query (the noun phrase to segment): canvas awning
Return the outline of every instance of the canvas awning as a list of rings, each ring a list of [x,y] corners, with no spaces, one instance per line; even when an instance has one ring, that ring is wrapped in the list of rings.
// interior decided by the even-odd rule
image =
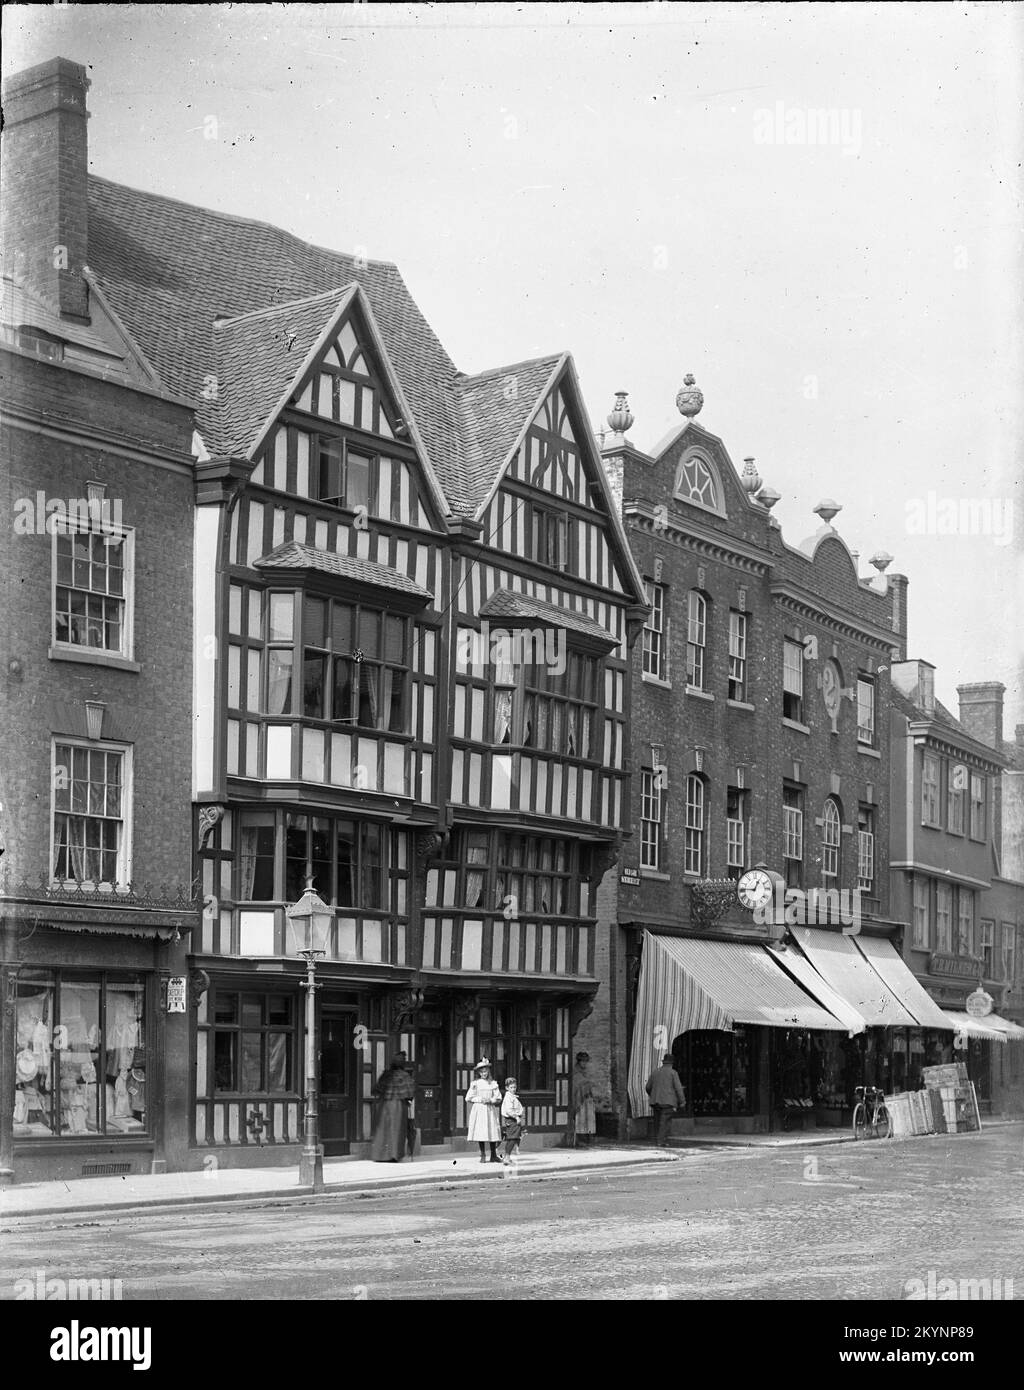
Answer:
[[[1009,1035],[993,1025],[991,1015],[983,1019],[974,1017],[962,1011],[942,1010],[947,1021],[946,1027],[951,1028],[969,1037],[974,1037],[986,1041],[1004,1044],[1009,1040]]]
[[[789,931],[818,974],[872,1027],[904,1026],[919,1027],[918,1023],[868,959],[857,947],[853,937],[837,932],[793,925]]]
[[[888,940],[857,935],[854,939],[857,947],[892,992],[922,1028],[949,1030],[950,1026],[943,1012],[915,977],[905,962]]]
[[[799,950],[768,947],[768,951],[784,970],[788,971],[815,999],[844,1024],[850,1036],[864,1032],[868,1026],[866,1019],[826,982],[810,962]]]
[[[717,942],[664,936],[648,931],[644,939],[629,1074],[629,1095],[634,1116],[650,1115],[650,1105],[644,1088],[646,1080],[679,1034],[696,1029],[732,1031],[735,1024],[847,1032],[847,1026],[819,1005],[758,945],[735,942]]]
[[[1009,1040],[1014,1041],[1024,1040],[1024,1028],[1011,1021],[994,1014],[986,1015],[983,1021],[993,1026]]]

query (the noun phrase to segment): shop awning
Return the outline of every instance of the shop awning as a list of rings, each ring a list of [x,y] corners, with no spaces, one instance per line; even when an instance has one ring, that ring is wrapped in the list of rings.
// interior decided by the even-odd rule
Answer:
[[[850,1036],[866,1031],[868,1025],[864,1017],[833,989],[801,952],[795,949],[780,950],[773,947],[768,947],[769,954],[805,988],[818,1002],[843,1023]]]
[[[905,962],[888,940],[857,935],[854,939],[857,947],[892,992],[922,1028],[949,1030],[950,1026],[943,1012],[915,977]]]
[[[634,1116],[650,1115],[650,1105],[643,1086],[679,1033],[697,1029],[732,1031],[735,1024],[847,1032],[847,1026],[821,1007],[758,945],[677,938],[645,933],[629,1072],[629,1094]]]
[[[961,1011],[945,1010],[943,1012],[947,1020],[946,1027],[952,1027],[970,1036],[1002,1042],[1024,1040],[1024,1028],[994,1013],[978,1018]]]
[[[792,926],[789,931],[818,974],[872,1027],[904,1026],[916,1028],[920,1025],[857,946],[851,936],[815,928]]]

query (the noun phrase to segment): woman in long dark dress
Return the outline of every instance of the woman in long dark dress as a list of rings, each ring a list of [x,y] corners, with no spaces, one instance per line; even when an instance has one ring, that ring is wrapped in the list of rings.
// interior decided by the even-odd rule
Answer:
[[[371,1144],[370,1158],[378,1162],[400,1162],[406,1149],[409,1105],[415,1095],[415,1085],[406,1068],[406,1053],[399,1053],[379,1079],[374,1089],[378,1102],[378,1113]]]

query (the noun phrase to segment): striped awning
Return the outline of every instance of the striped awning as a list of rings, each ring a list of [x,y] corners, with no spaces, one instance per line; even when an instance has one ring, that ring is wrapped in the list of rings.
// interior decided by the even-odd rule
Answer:
[[[951,1028],[969,1037],[973,1037],[986,1041],[1004,1044],[1009,1040],[1009,1035],[993,1025],[993,1017],[976,1018],[962,1011],[942,1010],[947,1021],[945,1027]]]
[[[858,948],[891,991],[922,1028],[949,1030],[950,1025],[943,1012],[912,973],[902,958],[888,940],[857,935],[854,939]]]
[[[820,976],[872,1027],[904,1026],[913,1028],[920,1026],[873,965],[857,947],[853,937],[837,932],[793,925],[789,931]]]
[[[847,1026],[821,1007],[758,945],[733,942],[718,942],[662,936],[648,931],[644,939],[628,1083],[633,1116],[651,1114],[644,1084],[678,1034],[695,1029],[732,1031],[735,1024],[847,1032]]]

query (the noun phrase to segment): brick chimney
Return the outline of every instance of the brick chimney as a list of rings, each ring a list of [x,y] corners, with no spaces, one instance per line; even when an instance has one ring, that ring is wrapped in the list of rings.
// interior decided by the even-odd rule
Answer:
[[[4,123],[2,147],[4,273],[27,285],[59,309],[61,317],[81,324],[90,322],[88,288],[82,273],[88,254],[87,174],[88,170],[86,92],[90,84],[83,66],[58,57],[14,75],[4,83],[2,94]]]
[[[929,719],[934,718],[935,706],[934,679],[935,667],[929,662],[917,658],[892,664],[890,675],[892,684],[903,694]]]
[[[1003,701],[1005,686],[998,682],[983,682],[971,684],[958,685],[957,689],[959,700],[959,720],[974,739],[998,751],[1002,751],[1003,735]]]
[[[891,604],[891,623],[893,634],[893,645],[899,653],[897,660],[905,660],[907,651],[908,591],[909,579],[904,575],[895,573],[887,576],[887,591]]]

